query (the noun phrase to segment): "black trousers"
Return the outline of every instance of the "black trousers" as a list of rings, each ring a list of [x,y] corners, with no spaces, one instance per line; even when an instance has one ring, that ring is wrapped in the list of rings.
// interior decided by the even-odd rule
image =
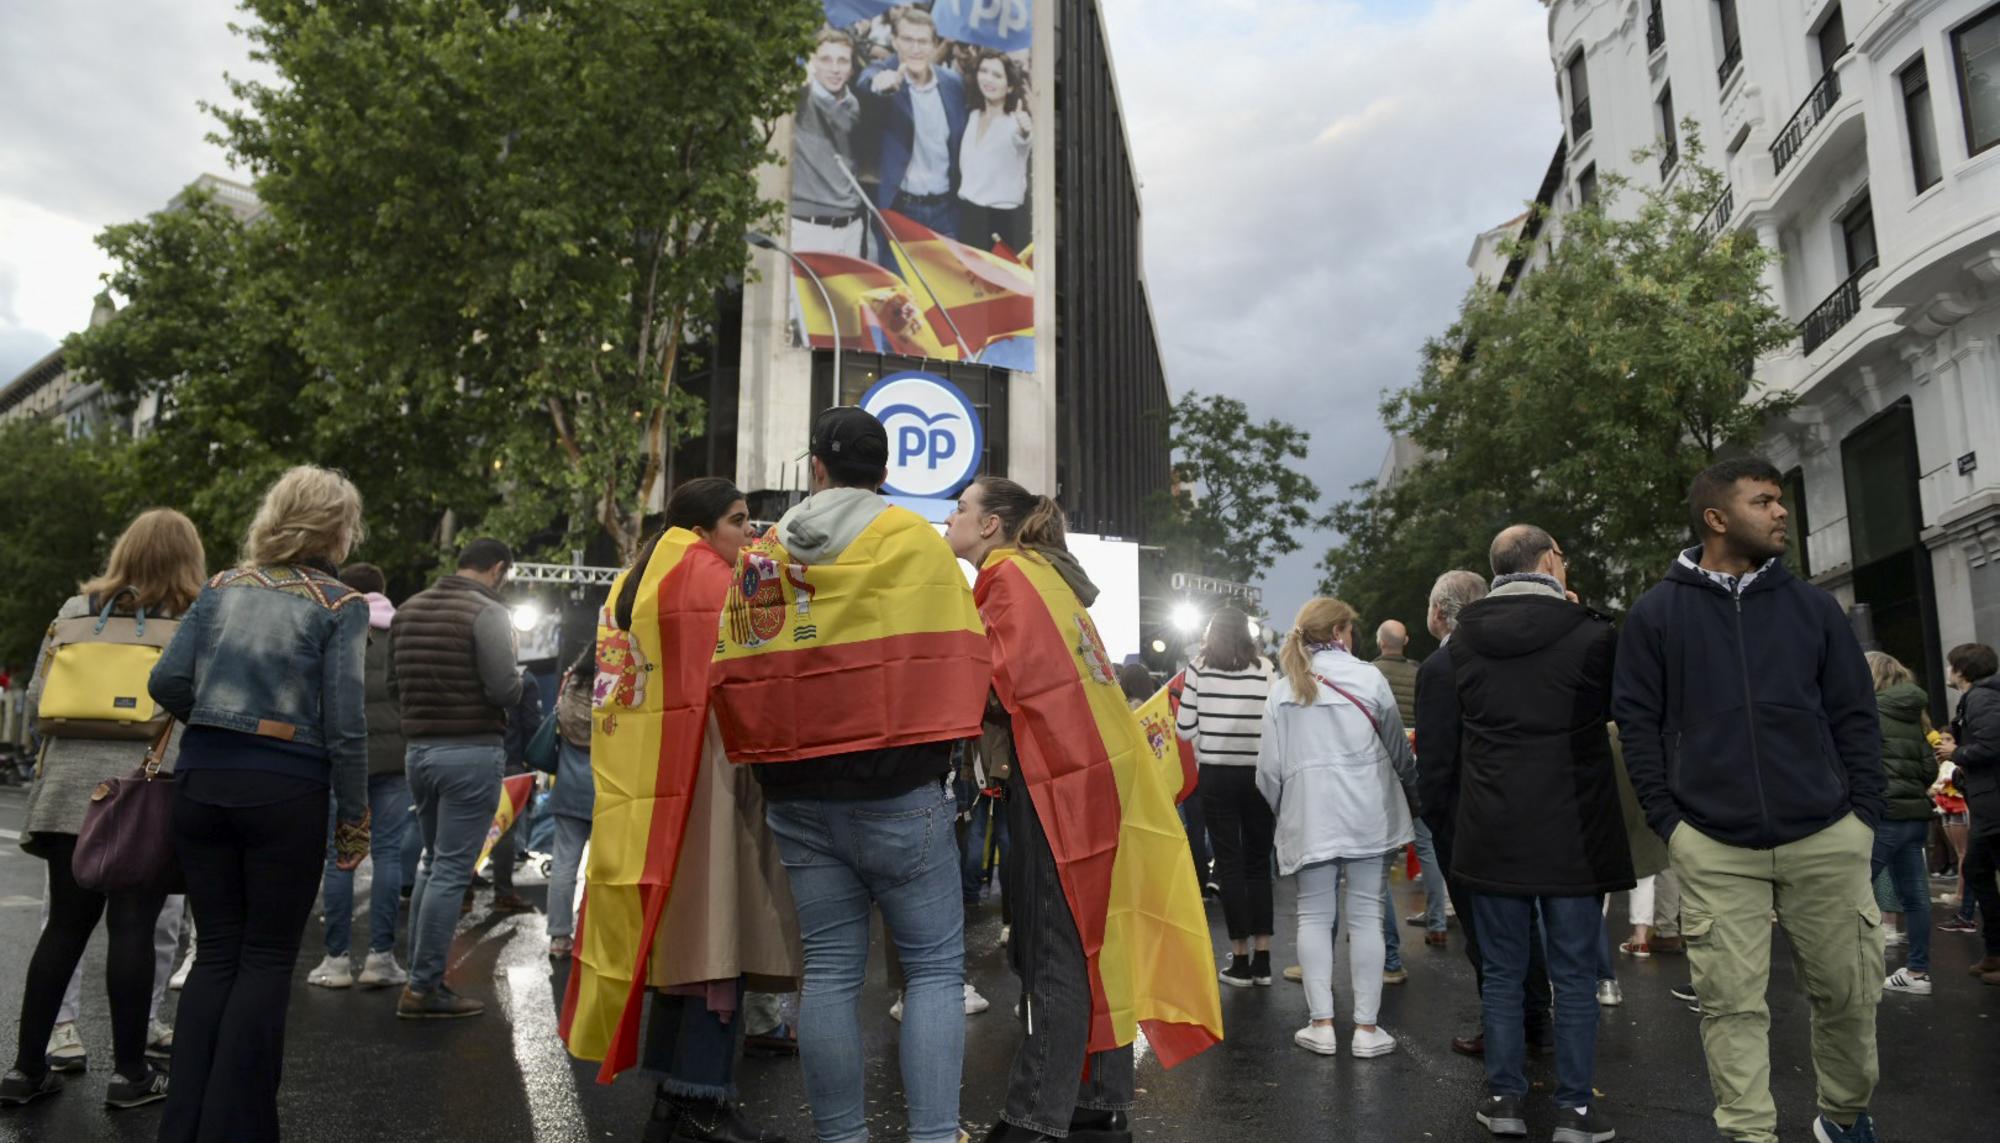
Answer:
[[[161,1143],[258,1143],[279,1138],[277,1103],[292,975],[323,872],[328,804],[326,789],[263,806],[226,807],[193,800],[184,787],[177,795],[173,821],[176,850],[184,870],[197,933],[196,958],[177,1011],[171,1086],[158,1137]]]
[[[1215,877],[1220,887],[1226,928],[1232,941],[1272,935],[1274,925],[1272,854],[1276,817],[1256,785],[1256,772],[1253,766],[1203,765],[1199,769],[1199,787],[1215,865]]]
[[[1528,969],[1524,993],[1524,1027],[1529,1043],[1548,1043],[1553,1037],[1552,1010],[1553,995],[1548,973],[1547,958],[1539,924],[1530,928]],[[1452,830],[1439,828],[1436,822],[1430,821],[1434,848],[1440,867],[1446,874],[1446,889],[1465,939],[1466,954],[1473,968],[1478,992],[1483,997],[1484,967],[1472,902],[1477,894],[1451,874]]]
[[[2000,873],[2000,838],[1992,835],[1983,836],[1979,833],[1980,821],[1974,817],[1968,838],[1963,867],[1967,890],[1978,904],[1985,956],[2000,956],[2000,884],[1996,884],[1996,873]]]
[[[154,894],[120,894],[108,897],[79,886],[72,873],[75,834],[41,834],[38,847],[48,864],[50,915],[28,964],[19,1025],[15,1068],[34,1078],[46,1073],[46,1047],[65,992],[100,918],[108,918],[107,987],[112,1015],[116,1072],[136,1080],[148,1072],[144,1054],[154,973],[153,931],[165,896]]]

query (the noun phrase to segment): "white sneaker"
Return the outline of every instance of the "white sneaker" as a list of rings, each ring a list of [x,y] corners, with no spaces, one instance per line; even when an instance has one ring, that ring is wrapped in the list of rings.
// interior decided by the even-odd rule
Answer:
[[[967,1015],[975,1015],[987,1011],[990,1007],[990,1002],[980,994],[970,982],[965,982],[964,987],[964,1010]]]
[[[350,988],[354,982],[351,964],[348,958],[329,955],[307,975],[307,984],[332,989],[343,989]]]
[[[1372,1058],[1388,1054],[1396,1050],[1397,1042],[1395,1037],[1379,1027],[1372,1031],[1357,1028],[1353,1035],[1350,1050],[1352,1055],[1358,1058]]]
[[[50,1069],[57,1072],[74,1072],[87,1070],[88,1053],[74,1022],[57,1023],[53,1028],[45,1050],[45,1062]]]
[[[1899,928],[1885,932],[1884,941],[1886,948],[1908,944],[1908,934]]]
[[[1003,924],[1000,934],[1000,943],[1005,944],[1009,944],[1011,937],[1011,924]]]
[[[1884,990],[1914,995],[1931,995],[1933,990],[1932,981],[1928,975],[1915,975],[1906,968],[1900,968],[1886,978],[1884,985]]]
[[[358,984],[370,988],[380,988],[406,984],[409,978],[407,972],[397,961],[392,951],[370,953],[358,978]]]
[[[169,989],[176,991],[182,990],[195,962],[195,952],[191,947],[189,952],[169,981]]]
[[[896,999],[889,1010],[889,1014],[893,1021],[901,1022],[904,1015],[904,998],[903,993],[899,991]]]
[[[1617,981],[1612,980],[1599,981],[1596,995],[1598,1004],[1606,1007],[1619,1006],[1623,1003],[1622,987]]]
[[[1336,1029],[1333,1025],[1318,1025],[1310,1024],[1295,1033],[1294,1040],[1297,1045],[1313,1053],[1330,1057],[1338,1054],[1338,1041]]]
[[[149,1024],[149,1033],[145,1054],[150,1058],[166,1060],[171,1058],[174,1039],[174,1029],[172,1025],[158,1020],[151,1020]]]

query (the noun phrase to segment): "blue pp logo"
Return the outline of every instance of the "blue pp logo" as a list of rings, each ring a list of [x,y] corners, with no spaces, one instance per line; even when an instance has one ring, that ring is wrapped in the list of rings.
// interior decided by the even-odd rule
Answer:
[[[957,386],[942,378],[923,372],[903,372],[883,378],[864,395],[859,406],[882,422],[889,438],[888,474],[884,489],[893,495],[942,498],[954,496],[976,476],[983,451],[983,427],[971,402]]]

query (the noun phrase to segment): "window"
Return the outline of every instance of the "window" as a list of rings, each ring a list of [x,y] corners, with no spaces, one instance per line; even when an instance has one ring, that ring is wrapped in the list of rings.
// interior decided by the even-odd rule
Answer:
[[[1719,24],[1721,61],[1718,70],[1718,82],[1725,85],[1740,65],[1742,57],[1736,4],[1734,0],[1715,0]]]
[[[1906,126],[1916,190],[1919,194],[1941,181],[1941,162],[1938,147],[1926,66],[1921,56],[1900,74]]]
[[[1664,46],[1664,25],[1661,0],[1650,0],[1646,24],[1646,41],[1649,54],[1659,52]]]
[[[1996,5],[1952,33],[1952,44],[1969,155],[1976,155],[2000,143],[2000,5]]]
[[[1848,52],[1849,44],[1845,30],[1843,13],[1839,5],[1835,3],[1816,35],[1822,77],[1833,73],[1838,60]]]
[[[1594,164],[1584,167],[1577,180],[1577,197],[1579,207],[1588,207],[1596,201],[1598,194],[1597,175]]]
[[[1656,110],[1660,143],[1660,170],[1662,181],[1666,179],[1678,162],[1677,130],[1671,86],[1666,85],[1656,102]]]
[[[1877,247],[1870,200],[1865,194],[1858,203],[1841,217],[1840,224],[1848,276],[1852,277],[1874,267],[1877,261]]]
[[[1571,58],[1566,67],[1571,113],[1571,136],[1573,140],[1591,131],[1590,99],[1586,67],[1583,51],[1579,49]]]
[[[1800,577],[1810,579],[1811,573],[1808,545],[1809,521],[1805,491],[1805,481],[1802,468],[1795,467],[1782,476],[1782,504],[1788,510],[1790,564]]]

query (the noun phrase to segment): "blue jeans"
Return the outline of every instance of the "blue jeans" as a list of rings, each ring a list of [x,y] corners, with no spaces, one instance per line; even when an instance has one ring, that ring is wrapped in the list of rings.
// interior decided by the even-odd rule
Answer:
[[[997,868],[1005,869],[1010,840],[1006,816],[999,808],[1000,800],[974,790],[961,858],[963,900],[968,905],[977,903],[990,880],[986,863],[987,845],[990,830],[997,860]]]
[[[369,904],[371,953],[391,952],[394,948],[399,906],[400,877],[404,827],[411,804],[410,788],[403,774],[370,775],[367,785],[371,818],[370,855],[372,865]],[[354,872],[337,869],[330,839],[322,889],[325,917],[325,942],[328,955],[339,959],[348,956],[351,946]],[[330,806],[329,832],[333,826]]]
[[[688,1098],[733,1101],[737,1099],[736,1068],[739,1055],[738,1032],[745,1022],[739,1018],[726,1023],[708,1008],[705,997],[674,995],[653,991],[641,1066],[662,1074],[661,1087],[670,1094]],[[737,1012],[742,1013],[743,987],[740,979],[736,982]]]
[[[581,856],[592,830],[592,820],[549,813],[553,837],[552,860],[547,892],[547,934],[551,937],[569,937],[573,935],[575,890]]]
[[[401,866],[401,889],[405,895],[413,893],[425,842],[413,796],[404,816],[404,823],[401,829],[402,843]]]
[[[1415,837],[1414,841],[1421,867],[1421,877],[1426,897],[1425,927],[1428,932],[1446,932],[1448,926],[1446,914],[1448,895],[1443,871],[1440,864],[1429,827],[1419,818],[1414,821]]]
[[[1384,855],[1381,865],[1380,909],[1385,949],[1384,971],[1402,971],[1404,967],[1400,951],[1399,920],[1391,892],[1391,870],[1403,851],[1399,848]]]
[[[1904,911],[1904,930],[1908,936],[1907,968],[1913,973],[1929,973],[1931,936],[1928,875],[1924,856],[1929,824],[1927,820],[1884,820],[1876,826],[1871,863],[1871,878],[1887,867]]]
[[[903,965],[905,988],[899,1052],[911,1143],[956,1143],[965,1033],[963,1002],[963,910],[954,825],[956,804],[948,784],[937,781],[889,798],[842,801],[805,798],[767,802],[767,821],[777,841],[797,908],[805,962],[799,1021],[800,1060],[818,1143],[864,1143],[868,1139],[858,1006],[868,956],[870,903],[879,906]]]
[[[1483,963],[1482,1014],[1485,1038],[1485,1064],[1490,1095],[1526,1096],[1524,1001],[1536,907],[1539,903],[1554,1001],[1557,1081],[1555,1097],[1559,1107],[1583,1107],[1591,1103],[1598,1010],[1595,992],[1596,963],[1604,929],[1601,896],[1529,898],[1480,893],[1473,899]]]
[[[410,992],[430,994],[442,983],[464,893],[470,885],[474,864],[498,810],[504,749],[499,746],[411,743],[407,750],[407,776],[418,810],[420,828],[431,855],[417,879],[411,907]]]

